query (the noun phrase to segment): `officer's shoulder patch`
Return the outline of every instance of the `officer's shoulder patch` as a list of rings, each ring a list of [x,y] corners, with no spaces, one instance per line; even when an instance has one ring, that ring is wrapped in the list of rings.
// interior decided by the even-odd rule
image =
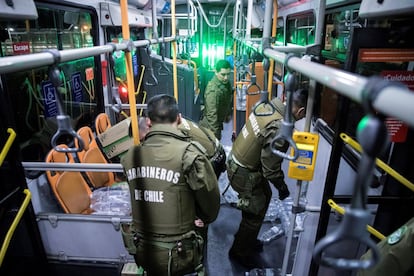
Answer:
[[[405,225],[395,231],[387,238],[387,242],[389,245],[393,245],[398,243],[404,236],[407,230],[407,226]]]

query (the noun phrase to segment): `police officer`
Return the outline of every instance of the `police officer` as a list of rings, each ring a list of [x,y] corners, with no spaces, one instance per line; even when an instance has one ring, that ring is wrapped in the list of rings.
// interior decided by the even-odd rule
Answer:
[[[198,142],[206,149],[206,153],[214,169],[217,178],[218,180],[221,174],[226,170],[226,154],[224,149],[222,145],[218,139],[217,139],[212,131],[197,124],[191,120],[181,117],[181,122],[178,126],[179,129],[193,140]],[[208,229],[208,224],[204,223],[200,218],[195,221],[196,226],[196,230],[203,238],[204,242],[204,252],[206,252],[207,245]]]
[[[242,219],[229,253],[230,258],[250,269],[261,266],[260,261],[255,253],[255,249],[261,248],[261,243],[256,239],[272,196],[269,180],[277,189],[281,200],[289,196],[289,190],[284,181],[284,174],[281,168],[282,158],[272,153],[271,144],[281,128],[281,120],[285,111],[285,106],[278,98],[274,98],[271,102],[258,104],[250,115],[247,121],[234,142],[227,163],[227,171],[230,184],[237,193],[239,198],[237,206],[242,212]],[[307,91],[301,89],[294,92],[292,96],[292,116],[297,120],[304,117],[307,97]],[[284,141],[274,143],[278,150],[286,152],[289,144]]]
[[[197,124],[193,121],[185,118],[181,116],[180,121],[178,128],[180,130],[192,140],[200,143],[206,150],[206,154],[210,161],[214,169],[217,178],[218,180],[221,174],[226,170],[226,154],[224,149],[222,145],[215,136],[212,131]],[[200,218],[195,221],[197,232],[203,237],[205,248],[207,242],[208,226]],[[140,117],[139,122],[140,140],[143,141],[144,137],[148,133],[150,126],[150,121],[144,117]]]
[[[220,142],[215,136],[212,131],[197,124],[193,121],[180,115],[180,122],[177,128],[180,130],[192,140],[198,142],[205,148],[207,156],[210,160],[216,175],[217,179],[220,177],[221,173],[226,170],[226,154],[222,144]],[[143,141],[150,128],[151,121],[144,117],[140,117],[138,122],[139,128],[140,141]],[[132,130],[130,130],[130,137],[132,134]]]
[[[196,234],[194,222],[197,217],[208,223],[214,222],[218,214],[220,203],[220,195],[216,178],[206,177],[215,173],[205,153],[204,148],[198,143],[192,141],[177,128],[180,119],[178,107],[174,97],[163,94],[152,97],[148,102],[147,107],[148,116],[151,122],[151,127],[142,144],[131,147],[121,160],[130,189],[133,224],[136,232],[135,241],[136,251],[134,258],[138,266],[142,266],[149,275],[181,275],[202,271],[202,256],[203,252],[202,238]]]
[[[211,130],[200,126],[191,120],[181,117],[181,122],[177,127],[193,140],[198,142],[206,149],[206,153],[211,162],[216,174],[217,180],[220,176],[226,169],[226,154],[224,149],[222,145]]]
[[[369,269],[358,271],[357,276],[386,276],[390,275],[399,276],[409,276],[414,275],[414,218],[411,219],[395,231],[385,239],[380,241],[377,245],[380,253],[380,260],[375,266]],[[372,250],[370,250],[363,255],[361,259],[371,259]]]
[[[204,95],[204,107],[201,120],[199,124],[202,126],[211,130],[220,141],[221,139],[221,133],[223,129],[223,122],[227,122],[231,119],[232,101],[233,96],[232,87],[229,80],[231,70],[230,63],[226,60],[219,60],[215,67],[215,74],[207,85]]]

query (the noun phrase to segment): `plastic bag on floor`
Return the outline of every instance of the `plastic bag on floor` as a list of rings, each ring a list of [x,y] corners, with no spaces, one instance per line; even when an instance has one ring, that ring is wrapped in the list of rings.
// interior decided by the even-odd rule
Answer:
[[[128,186],[125,181],[121,183],[118,183],[110,187],[104,187],[97,189],[92,192],[91,199],[91,203],[90,207],[94,210],[94,214],[110,215],[129,216],[131,213],[130,195]]]

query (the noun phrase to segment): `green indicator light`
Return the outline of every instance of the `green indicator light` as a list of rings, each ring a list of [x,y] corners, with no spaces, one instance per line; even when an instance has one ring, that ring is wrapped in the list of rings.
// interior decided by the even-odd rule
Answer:
[[[359,123],[357,127],[357,131],[362,131],[362,129],[364,129],[368,123],[369,118],[368,116],[364,116]]]

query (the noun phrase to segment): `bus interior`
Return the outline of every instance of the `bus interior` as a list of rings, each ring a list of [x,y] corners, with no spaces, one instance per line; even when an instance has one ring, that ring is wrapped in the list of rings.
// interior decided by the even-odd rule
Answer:
[[[0,2],[0,175],[0,235],[2,243],[0,255],[0,275],[145,275],[136,265],[123,240],[124,226],[132,221],[128,185],[119,160],[133,144],[139,144],[137,119],[145,115],[146,103],[154,95],[165,93],[176,97],[182,115],[198,122],[202,113],[205,89],[218,60],[225,59],[232,64],[233,112],[231,121],[225,124],[221,141],[227,154],[256,103],[277,97],[286,102],[293,87],[287,80],[293,76],[296,86],[309,89],[306,117],[291,126],[307,137],[314,137],[312,143],[297,136],[290,146],[300,145],[311,150],[314,157],[305,175],[300,171],[290,173],[295,162],[286,158],[282,163],[291,196],[280,202],[275,191],[259,235],[265,245],[261,255],[267,266],[250,271],[229,261],[228,253],[241,216],[236,206],[237,194],[228,184],[227,173],[220,175],[221,208],[218,218],[209,227],[205,266],[207,275],[233,275],[354,276],[365,264],[359,259],[368,249],[377,250],[375,246],[414,216],[414,161],[414,71],[414,1],[338,0],[120,0],[12,0]],[[386,126],[386,133],[365,132],[357,136],[368,115],[377,118]],[[372,171],[362,171],[361,161],[369,154],[366,147],[376,143],[387,143],[385,150],[373,149],[375,165]]]

